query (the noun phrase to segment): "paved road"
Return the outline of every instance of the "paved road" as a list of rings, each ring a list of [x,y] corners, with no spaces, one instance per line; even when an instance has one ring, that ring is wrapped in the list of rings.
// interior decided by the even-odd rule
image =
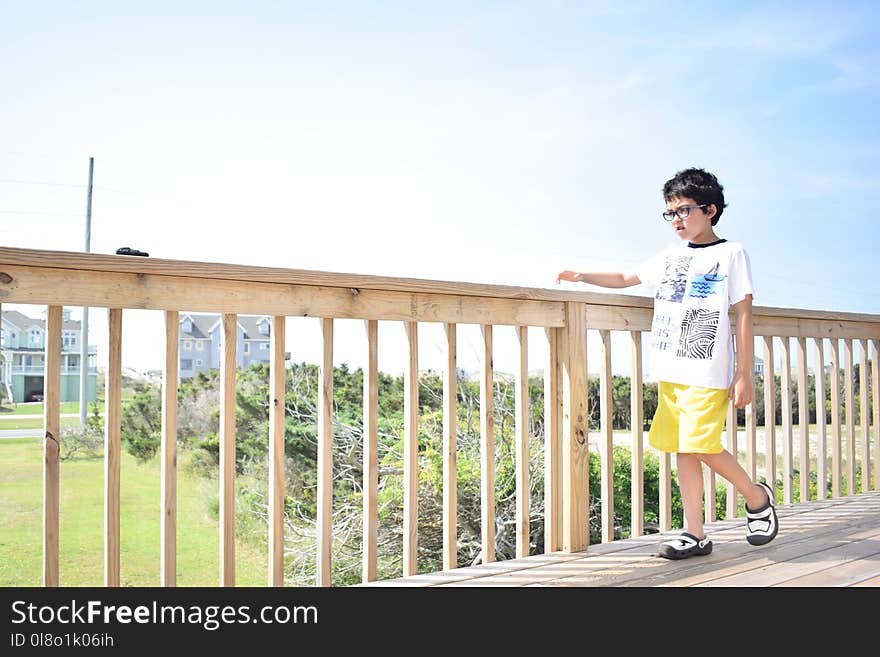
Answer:
[[[42,428],[38,428],[34,429],[22,429],[0,430],[0,440],[5,439],[28,437],[34,437],[39,438],[44,435]]]

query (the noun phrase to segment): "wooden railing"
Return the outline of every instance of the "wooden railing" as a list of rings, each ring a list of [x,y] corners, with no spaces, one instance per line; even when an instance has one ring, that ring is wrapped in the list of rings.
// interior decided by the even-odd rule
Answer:
[[[651,329],[652,300],[643,297],[140,258],[134,257],[0,248],[0,302],[48,305],[46,344],[60,347],[46,350],[42,582],[47,586],[59,585],[59,410],[62,306],[108,307],[109,311],[109,356],[106,380],[105,452],[104,582],[108,587],[120,585],[120,429],[123,307],[165,311],[161,462],[161,585],[176,585],[178,319],[180,310],[222,313],[223,345],[220,382],[220,584],[235,585],[235,322],[237,313],[273,315],[271,336],[268,517],[270,586],[283,586],[284,390],[285,321],[288,316],[317,317],[323,340],[318,404],[317,585],[330,586],[332,558],[332,426],[334,318],[365,320],[363,536],[363,581],[377,579],[377,431],[378,320],[404,322],[408,353],[404,375],[403,575],[416,574],[418,538],[418,329],[421,322],[441,322],[445,327],[446,365],[443,381],[443,568],[456,568],[456,420],[457,324],[478,324],[482,331],[480,392],[482,561],[495,560],[495,434],[493,404],[493,326],[514,325],[518,342],[515,394],[516,557],[528,556],[530,543],[528,460],[529,420],[527,327],[544,327],[548,359],[544,364],[544,551],[582,551],[589,546],[589,501],[587,333],[599,332],[601,500],[601,541],[614,540],[611,332],[628,333],[632,360],[632,536],[643,534],[642,333]],[[807,356],[808,339],[815,345],[817,365],[823,363],[827,339],[831,358],[831,495],[842,496],[842,477],[846,477],[846,494],[854,494],[857,468],[863,492],[880,482],[880,403],[878,377],[879,315],[754,307],[754,334],[763,338],[765,377],[765,479],[783,484],[784,503],[792,502],[795,473],[792,415],[791,344],[795,345],[799,399],[799,500],[810,500],[810,451]],[[671,458],[660,454],[659,529],[671,529]],[[825,498],[828,475],[826,414],[818,412],[816,429],[818,498]],[[781,353],[782,465],[777,468],[775,426],[774,349]],[[753,478],[757,473],[755,405],[745,408],[745,467]],[[856,441],[854,371],[855,345],[860,353],[860,440]],[[727,450],[740,454],[733,405],[728,414]],[[715,520],[715,481],[709,474],[706,488],[706,520]],[[817,408],[825,408],[824,366],[815,367]],[[737,515],[736,493],[728,486],[727,516]],[[840,343],[844,353],[844,400],[840,400]],[[872,350],[872,400],[868,400],[869,345]],[[839,414],[845,408],[845,451]]]

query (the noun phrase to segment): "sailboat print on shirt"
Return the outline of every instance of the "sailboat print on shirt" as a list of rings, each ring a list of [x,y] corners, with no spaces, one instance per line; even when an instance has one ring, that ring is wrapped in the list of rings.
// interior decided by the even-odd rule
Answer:
[[[719,275],[718,271],[720,267],[720,263],[716,262],[713,268],[707,273],[700,275],[696,275],[691,283],[688,297],[705,298],[718,292],[727,277],[724,275]]]

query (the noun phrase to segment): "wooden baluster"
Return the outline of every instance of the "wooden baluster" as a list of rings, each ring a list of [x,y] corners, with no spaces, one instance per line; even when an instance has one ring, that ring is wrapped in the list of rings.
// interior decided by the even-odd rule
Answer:
[[[45,587],[59,587],[59,523],[60,501],[60,469],[59,465],[60,433],[60,369],[62,330],[62,306],[49,305],[48,309],[45,344],[44,397],[44,431],[43,510],[43,548],[42,581]]]
[[[631,428],[632,432],[631,455],[631,537],[641,536],[644,531],[644,522],[643,439],[644,416],[643,411],[642,356],[641,331],[630,331],[632,371],[631,380]]]
[[[874,476],[874,490],[880,490],[880,340],[870,340],[873,347],[872,370],[872,387],[873,429]]]
[[[670,530],[672,525],[672,487],[671,464],[672,458],[670,452],[659,452],[659,528],[660,532],[666,532]]]
[[[824,351],[824,338],[815,338],[816,356],[815,378],[816,396],[817,448],[816,460],[817,464],[817,498],[823,500],[827,498],[828,479],[827,468],[826,405]]]
[[[856,470],[854,410],[855,399],[854,390],[854,364],[853,339],[844,339],[845,370],[845,399],[846,437],[846,461],[847,495],[853,495],[856,491]]]
[[[860,341],[861,346],[859,378],[860,398],[860,413],[861,437],[860,441],[861,483],[861,492],[868,492],[870,488],[871,471],[870,464],[870,436],[868,415],[869,411],[868,382],[868,341],[864,339]]]
[[[330,318],[321,318],[322,346],[322,358],[319,370],[318,400],[317,493],[317,509],[318,549],[316,569],[317,586],[326,587],[331,585],[332,571],[333,453],[333,360],[334,320]]]
[[[284,446],[285,430],[285,407],[286,389],[285,344],[286,317],[282,316],[274,316],[272,320],[269,349],[270,354],[269,456],[268,499],[269,550],[268,587],[279,587],[284,585],[284,496],[285,480],[284,476],[285,454]]]
[[[764,336],[764,408],[765,424],[764,429],[765,451],[765,481],[775,491],[776,479],[776,455],[775,432],[775,372],[773,342],[773,336]]]
[[[544,553],[554,552],[562,548],[561,536],[562,510],[561,498],[560,434],[559,419],[561,415],[562,400],[557,346],[561,329],[553,328],[545,328],[547,344],[547,358],[544,376],[544,493]]]
[[[716,484],[714,471],[707,467],[703,467],[704,477],[704,522],[711,523],[716,521],[716,495],[715,486]]]
[[[179,311],[165,311],[165,356],[162,379],[161,456],[161,516],[160,531],[161,553],[160,573],[161,585],[165,587],[176,587],[177,505],[177,419],[179,364]]]
[[[494,379],[493,356],[493,325],[482,325],[483,355],[481,366],[480,393],[481,459],[481,531],[482,563],[495,562],[495,468],[494,459],[495,451],[494,428]]]
[[[562,503],[563,507],[562,530],[563,551],[570,552],[585,550],[589,542],[589,518],[588,400],[586,334],[586,305],[578,302],[565,302],[565,327],[561,330],[557,348],[557,352],[561,369],[560,374],[562,390],[562,410],[560,414],[562,445]]]
[[[362,581],[365,583],[377,580],[378,548],[378,320],[364,320],[367,340],[367,362],[364,374],[363,405],[364,450],[363,459],[363,530]]]
[[[797,337],[796,344],[798,367],[798,374],[799,432],[800,436],[799,457],[799,494],[801,502],[810,501],[810,447],[809,424],[809,395],[807,366],[806,337]]]
[[[842,455],[841,414],[840,387],[840,369],[839,342],[838,338],[831,338],[830,342],[831,354],[831,380],[830,384],[831,404],[832,439],[832,497],[837,498],[841,496],[842,482],[842,466],[841,459]]]
[[[737,410],[731,400],[728,406],[726,422],[726,427],[727,449],[737,461],[739,461],[738,448]],[[726,506],[725,510],[727,519],[733,518],[737,516],[738,501],[738,494],[736,488],[729,482],[726,483]]]
[[[746,470],[752,480],[756,480],[756,418],[755,399],[744,407],[745,427],[746,453]],[[752,360],[749,364],[752,376],[754,377],[755,363],[753,352]]]
[[[781,336],[781,354],[782,358],[781,387],[783,455],[783,500],[785,504],[791,504],[793,500],[793,446],[792,413],[791,371],[790,348],[790,338]]]
[[[516,334],[519,348],[518,363],[515,386],[515,464],[516,510],[516,557],[520,558],[528,556],[530,551],[530,522],[529,518],[530,508],[529,453],[530,432],[529,421],[530,416],[528,384],[528,326],[516,326]]]
[[[105,476],[104,567],[104,582],[106,587],[118,587],[120,583],[120,470],[121,448],[121,380],[122,308],[110,308],[109,313],[109,340],[108,363],[106,379],[105,436],[105,449],[104,472]]]
[[[611,348],[610,330],[600,330],[601,345],[600,358],[600,423],[601,489],[601,534],[602,542],[610,542],[614,540],[614,500],[613,477],[614,473],[613,454],[612,397]]]
[[[235,434],[236,430],[235,415],[236,406],[235,389],[237,362],[237,315],[233,313],[224,313],[222,319],[222,352],[220,379],[220,492],[219,507],[220,527],[220,585],[226,587],[235,587]]]
[[[418,342],[418,323],[409,321],[405,323],[408,346],[408,357],[404,377],[405,396],[404,401],[404,505],[403,530],[404,542],[403,564],[404,575],[415,575],[418,571],[418,502],[419,498],[418,483],[418,425],[419,403]]]
[[[457,328],[455,323],[446,323],[445,327],[446,343],[446,365],[443,382],[443,547],[443,567],[445,571],[457,567],[457,538],[458,534],[457,513],[457,394],[458,388],[457,365]]]

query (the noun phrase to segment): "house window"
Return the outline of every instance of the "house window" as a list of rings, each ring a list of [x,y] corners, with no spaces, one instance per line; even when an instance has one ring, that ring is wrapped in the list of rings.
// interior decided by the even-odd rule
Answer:
[[[32,329],[29,333],[29,345],[32,347],[40,347],[40,333],[41,333],[39,329]]]
[[[192,359],[181,359],[181,369],[184,370],[192,370]]]
[[[263,335],[269,335],[269,323],[265,321],[259,324],[259,332]]]
[[[260,344],[260,350],[264,351],[268,351],[269,349],[269,343],[265,343],[265,342]]]
[[[195,362],[195,366],[197,367],[201,367],[203,364],[203,360],[201,359],[196,359]]]
[[[250,352],[250,343],[246,342],[244,344],[243,353],[245,354],[249,354]]]
[[[73,348],[76,344],[76,333],[73,331],[64,331],[62,337],[62,344],[64,348]]]
[[[183,331],[187,333],[191,333],[192,331],[192,322],[189,318],[184,321]]]
[[[192,349],[192,341],[187,340],[185,341],[184,342],[184,350],[187,351],[191,351]]]
[[[204,346],[203,341],[200,340],[195,342],[195,347],[197,351],[202,351],[204,350]]]

